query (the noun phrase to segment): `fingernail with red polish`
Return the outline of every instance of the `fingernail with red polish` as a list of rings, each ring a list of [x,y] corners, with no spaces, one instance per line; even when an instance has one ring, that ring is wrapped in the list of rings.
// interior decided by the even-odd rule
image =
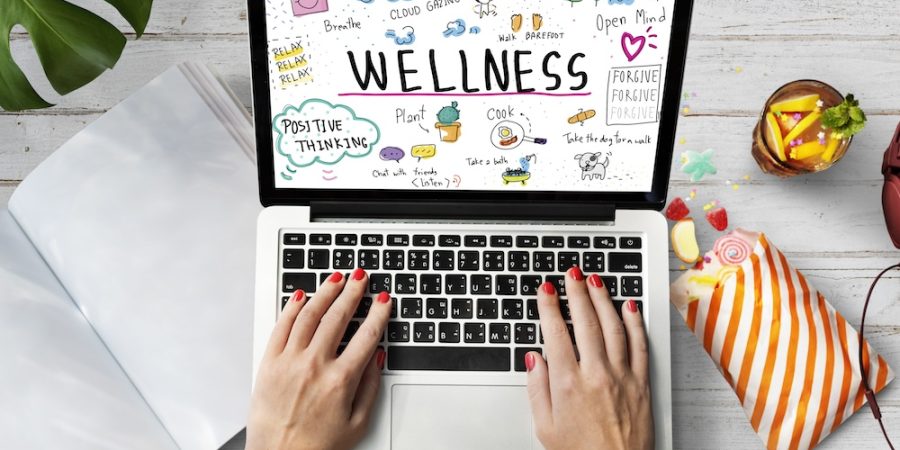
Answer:
[[[532,352],[530,352],[525,354],[524,360],[525,366],[527,371],[529,372],[534,368],[535,362],[535,358]]]
[[[330,277],[329,275],[328,281],[335,283],[339,282],[342,280],[343,276],[340,272],[334,272]]]
[[[603,287],[603,283],[601,278],[597,274],[593,274],[589,276],[588,280],[591,285],[597,288],[601,288]]]
[[[390,300],[390,295],[385,291],[381,291],[378,295],[376,299],[379,303],[388,303]]]
[[[628,300],[626,303],[628,310],[632,313],[636,313],[638,312],[638,308],[636,302],[633,300]]]
[[[305,293],[303,290],[295,290],[291,298],[291,302],[298,302],[304,297]]]
[[[379,369],[382,370],[384,369],[385,363],[386,352],[381,348],[379,347],[376,354],[376,362]]]
[[[353,280],[354,280],[358,281],[363,279],[366,273],[364,269],[360,268],[356,268],[358,269],[355,269],[351,276]]]
[[[569,269],[569,275],[576,281],[583,281],[584,279],[583,273],[582,273],[581,269],[577,266],[573,266],[573,267]]]
[[[543,291],[548,294],[556,294],[556,289],[552,282],[544,282],[542,286]]]

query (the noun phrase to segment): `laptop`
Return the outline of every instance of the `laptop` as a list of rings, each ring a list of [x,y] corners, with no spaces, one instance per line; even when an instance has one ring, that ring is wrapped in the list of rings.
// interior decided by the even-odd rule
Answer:
[[[629,298],[638,301],[650,341],[652,397],[657,447],[672,447],[667,224],[660,212],[666,200],[692,5],[691,0],[555,0],[403,0],[268,0],[248,2],[260,198],[265,208],[259,217],[254,342],[254,375],[281,307],[296,288],[311,293],[331,272],[366,268],[371,285],[343,339],[350,339],[379,291],[391,292],[394,310],[381,344],[387,352],[382,389],[363,449],[537,449],[526,390],[524,352],[543,349],[536,307],[536,288],[544,281],[555,282],[565,301],[564,272],[574,265],[602,276],[618,308]]]

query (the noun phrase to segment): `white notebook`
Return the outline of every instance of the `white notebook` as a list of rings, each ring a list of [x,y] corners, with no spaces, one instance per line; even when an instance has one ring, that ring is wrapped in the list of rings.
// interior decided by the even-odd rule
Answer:
[[[83,130],[34,170],[12,195],[7,210],[0,210],[0,353],[4,360],[0,374],[0,446],[5,448],[128,449],[209,449],[221,446],[245,425],[250,389],[256,215],[259,211],[253,132],[248,116],[228,90],[201,65],[183,64],[168,70]]]

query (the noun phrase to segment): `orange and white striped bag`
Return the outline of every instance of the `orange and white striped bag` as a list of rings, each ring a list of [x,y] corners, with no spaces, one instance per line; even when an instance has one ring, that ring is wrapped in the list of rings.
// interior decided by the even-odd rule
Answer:
[[[858,333],[799,272],[791,267],[782,253],[770,243],[763,234],[738,230],[720,238],[697,266],[684,274],[671,285],[671,300],[737,395],[754,429],[769,449],[813,448],[835,430],[866,402],[858,361]],[[870,386],[878,393],[895,376],[883,358],[864,341],[863,363],[869,375]]]

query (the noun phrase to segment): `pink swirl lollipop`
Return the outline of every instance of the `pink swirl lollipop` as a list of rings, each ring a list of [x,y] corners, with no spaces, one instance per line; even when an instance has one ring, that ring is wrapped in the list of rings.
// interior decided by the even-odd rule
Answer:
[[[752,250],[747,242],[737,237],[730,235],[726,235],[718,239],[714,245],[714,251],[718,256],[721,261],[725,264],[734,265],[739,265],[748,258]]]

